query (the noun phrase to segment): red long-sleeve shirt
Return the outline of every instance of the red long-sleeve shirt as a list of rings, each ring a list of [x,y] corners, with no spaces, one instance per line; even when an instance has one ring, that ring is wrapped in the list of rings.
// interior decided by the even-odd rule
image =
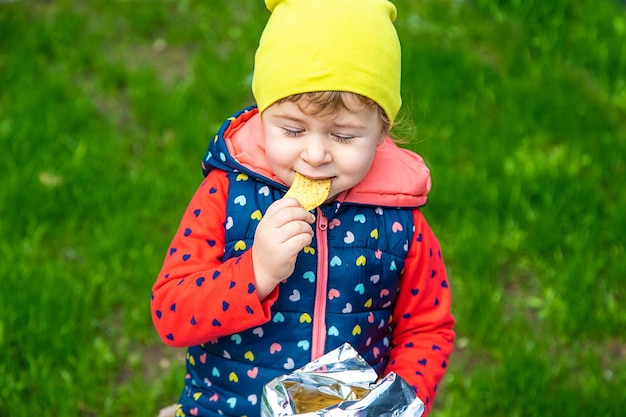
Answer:
[[[177,347],[197,345],[262,325],[272,319],[272,307],[279,295],[279,287],[261,302],[255,291],[254,271],[250,250],[244,250],[240,256],[223,260],[225,245],[225,229],[230,221],[226,207],[229,180],[225,171],[214,169],[208,175],[191,200],[165,258],[162,270],[153,288],[151,305],[155,327],[166,344]],[[450,291],[439,243],[419,209],[415,208],[413,212],[414,229],[393,311],[393,328],[389,357],[384,373],[394,371],[413,386],[429,412],[439,382],[445,373],[448,359],[453,349],[454,334],[453,329],[454,319],[450,311]],[[362,203],[373,197],[380,202],[380,187],[389,192],[389,167],[384,164],[384,155],[379,155],[370,175],[351,193],[339,197],[344,201],[357,199]],[[250,166],[258,163],[258,155],[247,151],[252,136],[238,128],[238,133],[226,138],[233,153],[237,154],[241,164]],[[405,152],[398,152],[394,145],[387,143],[380,153],[389,152],[389,157],[405,159],[408,165],[422,161]],[[380,169],[387,169],[382,181],[375,175]],[[255,120],[247,123],[247,129],[256,130]],[[262,172],[267,167],[258,167]],[[236,152],[244,147],[246,151]]]

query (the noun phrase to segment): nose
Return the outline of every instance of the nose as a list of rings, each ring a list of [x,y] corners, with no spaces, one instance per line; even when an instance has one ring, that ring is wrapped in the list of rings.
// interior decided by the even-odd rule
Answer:
[[[312,134],[307,136],[306,140],[304,142],[304,146],[302,150],[301,157],[303,160],[312,166],[319,166],[329,162],[332,160],[332,156],[328,147],[327,139],[322,135]]]

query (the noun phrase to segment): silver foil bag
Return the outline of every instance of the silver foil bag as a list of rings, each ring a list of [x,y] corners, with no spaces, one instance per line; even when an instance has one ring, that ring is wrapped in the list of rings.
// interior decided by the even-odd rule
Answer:
[[[392,372],[377,382],[378,376],[374,370],[356,351],[350,344],[345,344],[290,374],[275,378],[264,387],[261,405],[261,417],[280,417],[287,416],[310,417],[418,417],[423,414],[424,404],[415,394],[412,388],[401,378]]]

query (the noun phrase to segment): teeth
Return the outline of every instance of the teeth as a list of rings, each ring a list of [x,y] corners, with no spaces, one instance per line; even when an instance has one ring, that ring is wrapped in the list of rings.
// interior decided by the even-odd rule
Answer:
[[[285,196],[297,199],[305,210],[309,211],[314,209],[323,203],[328,197],[330,190],[331,180],[327,178],[325,179],[311,179],[297,172],[293,182]]]

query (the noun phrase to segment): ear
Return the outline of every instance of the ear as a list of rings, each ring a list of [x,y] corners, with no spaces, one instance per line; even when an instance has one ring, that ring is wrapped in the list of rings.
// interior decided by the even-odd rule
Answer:
[[[383,144],[385,140],[388,136],[388,132],[383,132],[381,133],[376,145],[377,147]]]

